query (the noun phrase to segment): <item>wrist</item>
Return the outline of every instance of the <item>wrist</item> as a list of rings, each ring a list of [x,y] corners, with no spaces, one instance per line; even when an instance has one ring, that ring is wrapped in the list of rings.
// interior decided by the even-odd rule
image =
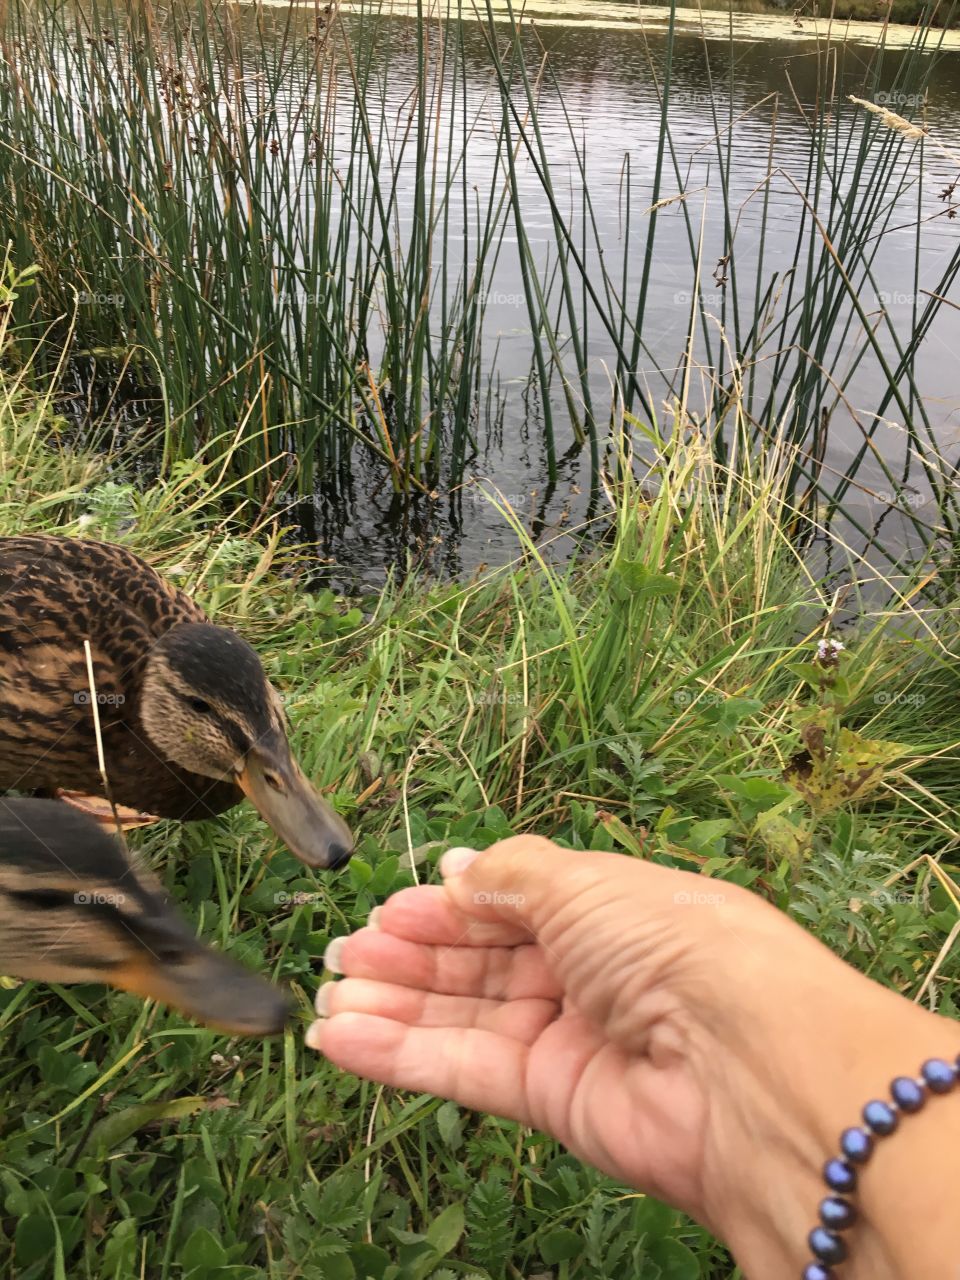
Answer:
[[[783,917],[770,911],[742,923],[738,931],[745,945],[738,980],[738,1016],[726,1024],[704,1068],[712,1073],[710,1133],[714,1136],[705,1185],[709,1224],[727,1241],[748,1277],[799,1277],[811,1256],[806,1237],[818,1221],[818,1205],[829,1193],[823,1179],[823,1164],[838,1153],[840,1132],[861,1123],[861,1110],[869,1100],[886,1098],[894,1076],[915,1074],[926,1057],[955,1057],[960,1050],[960,1025],[921,1009],[856,972],[799,928],[785,935]],[[844,1235],[851,1257],[841,1270],[845,1280],[900,1280],[921,1275],[945,1274],[944,1258],[951,1255],[960,1265],[960,1238],[949,1242],[956,1213],[955,1189],[960,1173],[960,1087],[949,1098],[929,1100],[923,1114],[907,1117],[894,1136],[880,1142],[854,1197],[860,1220]],[[955,1127],[951,1151],[941,1151],[936,1140],[946,1122]],[[938,1223],[938,1204],[949,1206]]]

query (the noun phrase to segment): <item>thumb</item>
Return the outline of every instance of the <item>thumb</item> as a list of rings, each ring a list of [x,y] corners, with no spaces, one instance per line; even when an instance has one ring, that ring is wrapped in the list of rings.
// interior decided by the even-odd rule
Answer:
[[[461,914],[474,920],[522,925],[546,950],[558,975],[575,994],[593,977],[628,970],[642,985],[664,972],[677,973],[691,957],[729,948],[731,933],[746,941],[742,913],[780,916],[745,891],[726,883],[709,893],[702,877],[618,853],[572,851],[537,835],[509,837],[481,852],[458,848],[449,850],[439,862],[445,890]],[[763,957],[763,969],[769,970],[768,954]]]
[[[675,897],[677,877],[683,883],[686,875],[620,854],[569,850],[541,836],[523,835],[501,840],[483,851],[455,847],[443,854],[439,867],[446,891],[460,911],[476,920],[520,923],[539,938],[547,928],[552,932],[568,915],[585,918],[606,905],[621,906],[636,894],[647,906],[655,909],[659,901],[665,905]]]
[[[541,836],[515,836],[498,842],[483,850],[459,847],[448,850],[441,858],[439,868],[447,894],[460,911],[473,919],[489,922],[520,924],[536,935],[555,907],[551,885],[561,884],[561,896],[566,897],[566,877],[572,860],[581,857]]]

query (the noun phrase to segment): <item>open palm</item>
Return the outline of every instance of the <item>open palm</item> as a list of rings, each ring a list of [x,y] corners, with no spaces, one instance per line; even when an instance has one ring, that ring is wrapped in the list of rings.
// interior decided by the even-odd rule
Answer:
[[[465,876],[396,894],[376,912],[372,925],[331,945],[327,966],[346,977],[321,988],[317,1009],[323,1016],[308,1041],[341,1067],[390,1085],[429,1092],[548,1131],[590,1164],[706,1218],[701,1176],[710,1141],[710,1034],[700,1026],[696,1004],[722,977],[702,928],[677,899],[675,874],[612,855],[596,854],[536,884],[492,888],[488,867],[474,884]],[[526,842],[545,845],[553,862],[567,852],[532,838]],[[630,887],[642,893],[644,912],[638,912]]]

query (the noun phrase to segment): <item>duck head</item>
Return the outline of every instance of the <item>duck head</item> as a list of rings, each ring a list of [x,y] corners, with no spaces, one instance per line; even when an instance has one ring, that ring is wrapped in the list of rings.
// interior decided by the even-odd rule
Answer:
[[[234,631],[205,623],[175,625],[156,642],[146,662],[139,715],[147,736],[162,755],[187,771],[213,779],[234,781],[291,851],[310,867],[332,869],[346,864],[355,844],[347,824],[307,780],[290,750],[287,721],[280,698],[268,681],[256,651]]]
[[[290,1006],[287,997],[269,983],[200,942],[144,871],[129,859],[120,844],[87,817],[54,800],[0,800],[0,972],[17,977],[63,983],[89,982],[102,983],[171,1005],[188,1016],[232,1034],[269,1035],[282,1031]]]

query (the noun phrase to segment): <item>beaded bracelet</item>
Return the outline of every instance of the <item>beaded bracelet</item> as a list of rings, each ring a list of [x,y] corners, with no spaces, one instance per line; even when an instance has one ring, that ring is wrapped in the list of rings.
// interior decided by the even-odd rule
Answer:
[[[862,1112],[864,1126],[845,1129],[840,1138],[840,1156],[829,1159],[822,1173],[830,1193],[819,1205],[820,1222],[809,1234],[808,1243],[815,1258],[804,1269],[801,1280],[832,1280],[835,1274],[832,1267],[848,1258],[847,1245],[838,1233],[851,1227],[857,1219],[857,1210],[848,1197],[856,1191],[858,1176],[857,1167],[866,1164],[873,1152],[876,1138],[887,1137],[898,1128],[900,1113],[913,1114],[922,1108],[929,1093],[946,1095],[960,1080],[960,1055],[954,1064],[942,1059],[930,1059],[921,1066],[919,1079],[898,1076],[890,1085],[891,1102],[875,1100],[867,1103]]]

